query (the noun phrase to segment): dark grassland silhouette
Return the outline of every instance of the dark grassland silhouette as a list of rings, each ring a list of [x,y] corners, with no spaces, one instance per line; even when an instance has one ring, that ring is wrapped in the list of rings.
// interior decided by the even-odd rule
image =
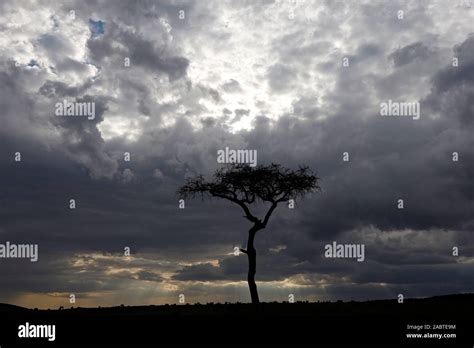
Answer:
[[[401,343],[408,343],[412,346],[421,340],[407,338],[406,333],[455,333],[457,338],[423,339],[423,346],[432,347],[441,344],[447,347],[472,347],[473,338],[472,314],[474,310],[474,294],[460,294],[427,298],[405,299],[401,305],[396,298],[363,302],[330,301],[282,303],[273,302],[261,303],[255,312],[256,305],[248,303],[224,303],[155,305],[88,308],[77,307],[58,310],[34,310],[0,303],[0,339],[3,347],[43,346],[46,341],[39,338],[26,340],[18,337],[18,326],[26,323],[55,324],[57,335],[55,344],[68,343],[64,346],[88,346],[92,343],[108,346],[112,345],[136,347],[145,344],[152,346],[162,343],[195,345],[212,343],[221,346],[223,342],[255,343],[265,345],[294,344],[322,344],[352,346],[356,343],[362,346],[385,343],[397,348]],[[425,326],[426,322],[433,328],[435,324],[456,325],[456,329],[407,330],[407,324]],[[235,328],[241,328],[244,322],[242,339]]]
[[[179,189],[177,193],[180,198],[185,199],[189,197],[193,198],[198,195],[225,199],[240,206],[244,212],[244,217],[253,224],[248,233],[247,249],[239,249],[248,256],[248,282],[252,304],[259,304],[259,297],[255,281],[256,267],[256,250],[254,246],[255,235],[260,230],[265,229],[272,214],[279,203],[287,202],[291,199],[295,200],[314,190],[320,190],[319,179],[307,166],[301,166],[296,170],[291,170],[274,163],[266,166],[260,165],[253,167],[243,164],[235,164],[216,170],[212,182],[207,182],[202,175],[187,180],[186,184]],[[249,206],[261,202],[271,205],[262,220],[253,214]]]

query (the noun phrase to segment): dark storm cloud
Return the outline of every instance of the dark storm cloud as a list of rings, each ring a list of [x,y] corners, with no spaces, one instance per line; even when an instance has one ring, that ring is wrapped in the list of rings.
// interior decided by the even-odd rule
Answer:
[[[223,86],[224,91],[228,92],[229,93],[235,93],[241,91],[241,87],[238,81],[237,81],[233,79],[228,80]]]
[[[404,228],[426,229],[435,228],[451,228],[468,229],[472,227],[471,214],[472,184],[468,177],[472,170],[471,159],[474,153],[464,145],[473,142],[461,129],[452,129],[446,120],[403,123],[395,119],[387,120],[375,115],[366,121],[355,120],[351,122],[345,115],[334,117],[326,121],[302,124],[292,121],[287,124],[285,119],[280,119],[273,130],[267,133],[258,129],[259,137],[252,139],[251,145],[261,149],[266,142],[273,151],[260,154],[260,161],[274,159],[280,161],[290,158],[293,166],[300,162],[309,163],[323,179],[322,183],[324,190],[320,198],[311,203],[314,208],[313,213],[309,213],[321,235],[329,236],[360,225],[372,224],[384,230]],[[316,150],[311,153],[293,154],[291,150],[298,142]],[[461,147],[465,161],[453,164],[452,153]],[[396,209],[396,203],[399,198],[404,199],[407,208],[402,211]],[[351,157],[348,163],[342,162],[342,154],[347,151]],[[297,143],[280,143],[283,138],[298,139]],[[452,135],[457,134],[458,138],[451,144],[450,127]],[[456,209],[452,209],[453,200],[457,202]],[[318,132],[316,126],[324,130],[324,134]],[[437,136],[441,143],[432,143]]]
[[[197,85],[197,87],[204,93],[202,94],[208,95],[217,103],[221,101],[221,97],[219,93],[216,89],[206,87],[201,85]]]
[[[115,174],[117,166],[116,160],[103,151],[104,143],[96,124],[102,122],[104,113],[107,109],[105,100],[87,95],[82,98],[78,98],[75,103],[93,103],[95,106],[95,114],[92,120],[83,118],[79,119],[67,117],[57,117],[54,123],[58,126],[58,130],[61,134],[64,148],[69,155],[76,159],[86,167],[91,169],[91,175],[94,177],[111,177]]]
[[[424,46],[422,42],[417,42],[398,49],[389,55],[389,59],[393,60],[394,65],[397,67],[410,63],[416,60],[423,60],[429,56],[431,52],[428,47]]]
[[[344,57],[345,58],[347,57],[349,65],[355,65],[361,63],[365,63],[372,58],[377,58],[382,51],[380,47],[374,44],[362,43],[357,49],[354,54],[345,54]]]
[[[173,278],[179,280],[196,280],[201,281],[224,280],[229,280],[229,278],[221,271],[220,267],[213,265],[209,263],[205,263],[203,264],[199,264],[191,266],[186,266],[179,272],[180,273]]]
[[[151,72],[162,72],[167,74],[171,80],[176,80],[186,75],[186,70],[190,62],[186,58],[177,56],[164,56],[160,47],[156,47],[154,42],[146,39],[139,34],[123,30],[115,24],[111,23],[105,34],[97,38],[90,38],[87,44],[94,63],[100,64],[103,59],[114,59],[119,64],[123,65],[123,61],[127,56],[133,65],[137,65],[146,69]],[[119,45],[124,48],[117,50],[112,47]]]
[[[65,72],[73,71],[74,72],[85,73],[88,68],[88,65],[70,58],[65,58],[64,60],[60,62],[53,68],[60,73],[64,71]]]
[[[463,124],[472,125],[474,118],[474,107],[471,101],[474,96],[474,62],[473,58],[474,52],[474,38],[472,35],[462,43],[454,48],[454,52],[453,57],[457,58],[459,66],[455,67],[451,65],[445,67],[433,77],[433,92],[426,98],[425,103],[430,106],[444,118],[448,118],[453,121],[457,120]]]
[[[279,63],[272,66],[268,69],[267,74],[268,82],[270,87],[275,93],[279,93],[291,89],[294,83],[296,78],[297,78],[296,73],[292,68],[283,64]]]
[[[38,44],[45,48],[45,51],[52,55],[62,56],[66,56],[72,53],[73,48],[70,42],[60,36],[55,35],[51,34],[46,34],[41,36],[38,40]]]
[[[235,116],[232,121],[232,122],[236,122],[240,121],[243,116],[248,116],[250,111],[249,110],[241,109],[238,109],[234,110],[234,112]]]

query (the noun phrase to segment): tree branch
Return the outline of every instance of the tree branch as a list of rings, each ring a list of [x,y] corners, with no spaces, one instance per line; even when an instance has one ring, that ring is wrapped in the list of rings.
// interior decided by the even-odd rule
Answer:
[[[265,216],[263,223],[262,222],[263,228],[265,228],[268,222],[271,215],[277,206],[278,203],[277,202],[273,202],[271,207],[269,209]]]
[[[251,214],[251,213],[248,207],[241,201],[235,198],[230,197],[225,195],[217,194],[213,194],[213,196],[226,199],[234,203],[239,205],[244,211],[245,215],[244,217],[248,219],[250,221],[254,223],[259,223],[261,222],[258,218]]]

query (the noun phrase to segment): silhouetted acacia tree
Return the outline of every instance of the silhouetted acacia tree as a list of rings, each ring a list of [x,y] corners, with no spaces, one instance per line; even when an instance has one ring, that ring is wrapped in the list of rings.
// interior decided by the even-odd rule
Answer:
[[[212,182],[207,182],[202,175],[187,180],[187,183],[178,190],[179,197],[184,199],[189,197],[193,198],[197,195],[221,198],[233,202],[242,208],[244,212],[244,217],[254,224],[249,231],[246,250],[240,249],[243,253],[247,254],[249,263],[248,280],[252,303],[258,304],[259,300],[257,288],[255,281],[256,267],[256,251],[254,247],[254,239],[257,232],[265,228],[273,212],[279,203],[287,202],[291,199],[295,200],[299,197],[303,197],[307,192],[320,189],[319,180],[308,167],[303,166],[296,170],[287,169],[278,164],[273,164],[266,166],[261,165],[254,167],[241,164],[234,164],[216,171]],[[268,203],[270,206],[263,219],[256,217],[251,211],[249,206],[259,202]]]

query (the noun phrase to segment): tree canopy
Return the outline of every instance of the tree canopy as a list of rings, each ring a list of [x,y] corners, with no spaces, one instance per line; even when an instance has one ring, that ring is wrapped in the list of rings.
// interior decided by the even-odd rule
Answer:
[[[319,178],[306,166],[300,166],[296,171],[285,168],[278,164],[273,163],[269,165],[260,165],[253,167],[243,164],[233,164],[219,169],[214,173],[213,181],[206,181],[202,175],[189,179],[177,192],[180,198],[193,198],[197,195],[221,198],[228,200],[240,206],[244,211],[246,218],[254,223],[265,227],[271,214],[279,203],[300,197],[309,191],[319,190]],[[254,216],[249,210],[248,205],[258,202],[269,202],[271,206],[263,221]]]

